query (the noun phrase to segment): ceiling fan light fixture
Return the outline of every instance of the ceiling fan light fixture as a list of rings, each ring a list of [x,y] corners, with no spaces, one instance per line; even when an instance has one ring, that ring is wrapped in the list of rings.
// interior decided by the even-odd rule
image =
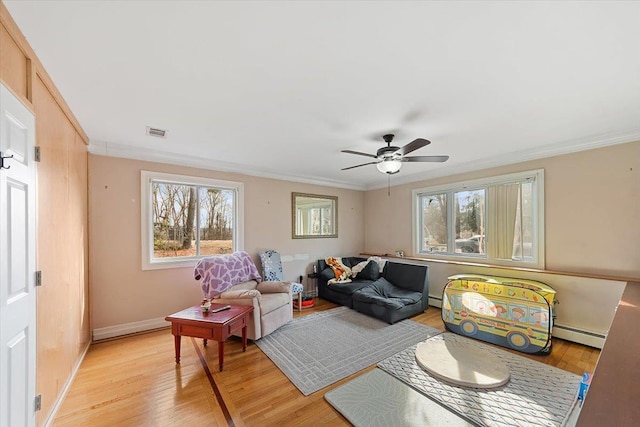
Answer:
[[[388,174],[393,174],[397,173],[400,169],[402,165],[402,161],[398,159],[388,159],[378,163],[375,165],[380,172]]]
[[[406,156],[406,155],[430,144],[431,142],[422,138],[417,138],[409,143],[401,147],[391,146],[394,134],[387,134],[382,137],[388,145],[379,149],[373,154],[350,150],[341,150],[342,152],[364,156],[375,159],[374,161],[344,168],[341,170],[347,170],[375,164],[379,171],[388,175],[397,174],[400,170],[403,162],[443,162],[448,160],[449,156]]]

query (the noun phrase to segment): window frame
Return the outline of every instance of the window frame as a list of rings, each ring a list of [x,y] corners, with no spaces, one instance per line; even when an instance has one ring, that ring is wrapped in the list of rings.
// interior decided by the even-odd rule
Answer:
[[[412,189],[412,239],[413,255],[418,258],[455,261],[480,262],[495,265],[500,265],[516,267],[535,267],[545,269],[544,180],[544,169],[539,169],[526,171],[434,186]],[[514,182],[520,182],[529,178],[534,178],[534,189],[532,194],[534,198],[533,217],[533,229],[535,250],[532,255],[532,261],[502,259],[498,258],[492,258],[487,254],[478,254],[447,252],[443,253],[433,252],[423,252],[421,242],[423,231],[420,198],[424,196],[445,193],[452,195],[459,191],[471,191],[488,187],[492,185]],[[454,212],[447,211],[447,245],[455,249],[455,241],[451,241],[453,233],[450,232],[450,224],[454,224]],[[487,241],[488,235],[485,229],[485,240],[487,247],[492,243]],[[488,203],[485,199],[485,210],[487,210]],[[455,202],[446,201],[448,205]],[[489,226],[485,219],[485,227]]]
[[[233,251],[239,251],[244,249],[244,184],[240,182],[193,176],[141,170],[141,236],[142,270],[149,270],[190,267],[194,267],[199,259],[209,255],[186,257],[162,258],[155,258],[153,245],[152,190],[152,182],[157,181],[177,185],[200,186],[229,190],[234,192],[233,216]]]

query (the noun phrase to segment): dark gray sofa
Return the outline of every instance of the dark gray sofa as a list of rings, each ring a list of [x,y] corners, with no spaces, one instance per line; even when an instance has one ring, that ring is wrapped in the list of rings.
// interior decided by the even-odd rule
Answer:
[[[364,278],[358,276],[349,283],[335,283],[330,285],[326,282],[334,276],[332,269],[326,264],[325,260],[318,260],[318,296],[332,302],[353,308],[360,312],[383,320],[389,323],[393,323],[425,311],[428,307],[428,267],[423,265],[405,264],[387,261],[383,271],[378,278],[376,274],[363,274]],[[367,258],[355,257],[342,258],[342,263],[351,268]]]
[[[352,300],[352,295],[355,291],[371,284],[373,280],[358,279],[348,283],[343,283],[328,285],[327,283],[330,279],[335,277],[332,269],[326,263],[324,259],[317,260],[318,272],[318,278],[317,282],[318,290],[318,296],[324,299],[344,306],[353,307]],[[350,268],[367,259],[366,258],[354,257],[342,257],[343,264]]]

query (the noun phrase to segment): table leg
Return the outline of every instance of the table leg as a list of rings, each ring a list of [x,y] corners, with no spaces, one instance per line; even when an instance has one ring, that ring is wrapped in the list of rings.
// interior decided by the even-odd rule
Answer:
[[[243,352],[245,352],[247,347],[247,326],[244,326],[242,329],[242,336]]]
[[[176,335],[174,336],[175,348],[175,359],[177,364],[181,363],[180,362],[181,341],[181,337],[180,335]]]
[[[220,342],[218,342],[218,351],[219,365],[219,369],[221,373],[223,370],[224,349],[224,341]]]
[[[299,312],[303,311],[302,310],[302,297],[303,293],[298,293],[298,300]]]

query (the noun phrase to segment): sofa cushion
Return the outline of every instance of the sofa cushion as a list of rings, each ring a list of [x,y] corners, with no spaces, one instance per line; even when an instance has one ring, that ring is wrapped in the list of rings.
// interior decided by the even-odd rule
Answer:
[[[379,266],[375,261],[371,260],[364,267],[357,275],[357,279],[361,280],[362,279],[375,281],[375,280],[379,279],[380,275]]]
[[[334,291],[345,294],[350,295],[356,291],[365,287],[369,286],[373,282],[370,280],[353,280],[355,281],[344,283],[334,283],[327,286]]]
[[[340,259],[344,265],[350,268],[355,266],[356,265],[360,262],[357,257],[344,257]]]
[[[382,277],[377,280],[370,285],[357,291],[353,295],[353,299],[359,301],[383,306],[395,309],[400,309],[407,305],[413,304],[421,301],[422,293],[403,289],[397,287]]]
[[[320,273],[320,277],[324,279],[325,283],[327,281],[335,278],[335,274],[331,268],[329,267],[325,267]]]
[[[399,287],[412,291],[424,293],[428,290],[428,268],[426,265],[404,264],[391,262],[387,262],[386,264],[384,276],[389,282]]]

